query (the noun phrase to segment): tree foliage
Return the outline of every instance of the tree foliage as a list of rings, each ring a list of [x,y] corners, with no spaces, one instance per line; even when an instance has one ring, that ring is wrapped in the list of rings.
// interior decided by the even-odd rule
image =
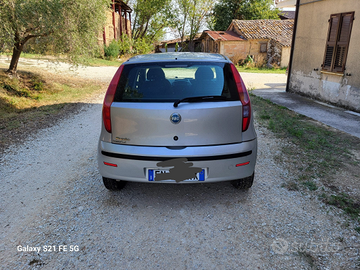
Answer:
[[[173,4],[174,9],[173,12],[175,15],[174,21],[172,25],[177,31],[182,43],[184,40],[185,35],[189,35],[189,50],[192,51],[194,50],[193,41],[196,35],[205,22],[207,17],[209,16],[211,12],[215,2],[214,0],[175,0]]]
[[[181,44],[183,43],[186,32],[186,30],[190,8],[190,4],[189,0],[174,0],[173,3],[175,17],[173,22],[172,27],[175,28],[180,38],[181,42]]]
[[[44,44],[44,46],[51,46],[53,53],[66,53],[72,61],[76,62],[80,60],[79,55],[89,54],[97,48],[97,36],[104,24],[106,17],[105,9],[109,6],[108,0],[50,0],[0,0],[0,43],[6,48],[12,49],[13,53],[9,69],[9,73],[16,73],[18,60],[25,44],[31,39],[36,39],[38,43]]]
[[[190,2],[190,6],[189,19],[190,23],[189,46],[190,51],[194,51],[194,48],[193,41],[200,28],[203,24],[205,20],[206,16],[208,16],[213,6],[214,1],[206,0],[189,0]]]
[[[172,22],[173,18],[170,2],[172,0],[134,0],[129,3],[133,5],[134,17],[132,35],[135,40],[145,38],[151,41],[161,38],[164,33],[164,28],[168,26]]]
[[[211,15],[209,23],[212,29],[217,31],[226,30],[231,23],[233,19],[247,20],[266,19],[279,19],[278,15],[281,11],[273,6],[273,0],[220,0],[214,7],[212,17]]]

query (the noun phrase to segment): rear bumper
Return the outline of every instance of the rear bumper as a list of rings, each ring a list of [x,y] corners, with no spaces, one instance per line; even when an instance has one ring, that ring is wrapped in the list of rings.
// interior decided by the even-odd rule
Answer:
[[[198,167],[206,169],[207,178],[201,183],[226,181],[244,178],[252,175],[254,172],[257,154],[257,139],[237,144],[210,146],[190,147],[174,149],[170,149],[166,147],[151,147],[122,145],[99,141],[98,150],[98,162],[100,174],[104,177],[120,180],[139,182],[149,182],[146,177],[146,168],[158,168],[157,163],[163,161],[179,158],[186,158],[189,162],[193,163],[192,167]],[[165,180],[163,181],[155,181],[155,183],[177,183],[173,180]],[[184,180],[179,183],[195,183],[197,182]],[[105,165],[105,163],[115,165],[117,167]]]

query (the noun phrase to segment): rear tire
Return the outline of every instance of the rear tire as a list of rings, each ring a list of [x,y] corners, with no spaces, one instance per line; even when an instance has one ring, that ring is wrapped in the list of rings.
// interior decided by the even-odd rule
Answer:
[[[251,176],[241,179],[231,181],[231,183],[235,188],[240,189],[248,189],[252,187],[254,179],[254,172]]]
[[[114,190],[112,191],[119,190],[120,190],[124,188],[126,184],[126,181],[118,181],[114,179],[103,177],[103,182],[105,186],[108,190]]]

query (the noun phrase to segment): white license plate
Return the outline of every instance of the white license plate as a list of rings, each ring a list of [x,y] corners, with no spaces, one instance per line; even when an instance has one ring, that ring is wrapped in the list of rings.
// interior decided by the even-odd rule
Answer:
[[[146,171],[146,176],[148,181],[156,181],[158,175],[164,174],[168,174],[171,172],[167,169],[163,169],[149,168]],[[178,181],[178,182],[185,181],[205,181],[206,177],[206,170],[204,169],[202,169],[202,171],[198,173],[195,174],[193,178],[186,179]],[[166,180],[175,180],[171,178],[170,178]]]

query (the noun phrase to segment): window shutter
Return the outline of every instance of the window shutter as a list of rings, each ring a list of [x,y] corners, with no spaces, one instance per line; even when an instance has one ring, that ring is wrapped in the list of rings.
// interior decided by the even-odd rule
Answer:
[[[333,72],[344,72],[345,68],[352,27],[354,16],[354,12],[347,12],[349,13],[334,14],[330,16],[329,25],[328,36],[327,38],[324,59],[322,67],[323,70]]]
[[[352,27],[354,13],[346,13],[342,15],[341,30],[338,38],[336,48],[336,52],[334,66],[334,71],[339,72],[341,72],[345,70],[345,66],[346,60],[349,44],[351,31]]]
[[[334,14],[336,15],[331,15],[330,20],[329,28],[328,32],[328,36],[326,44],[326,48],[325,53],[323,65],[323,70],[331,71],[333,64],[332,62],[334,57],[336,43],[338,34],[340,18],[341,18],[341,14]]]

